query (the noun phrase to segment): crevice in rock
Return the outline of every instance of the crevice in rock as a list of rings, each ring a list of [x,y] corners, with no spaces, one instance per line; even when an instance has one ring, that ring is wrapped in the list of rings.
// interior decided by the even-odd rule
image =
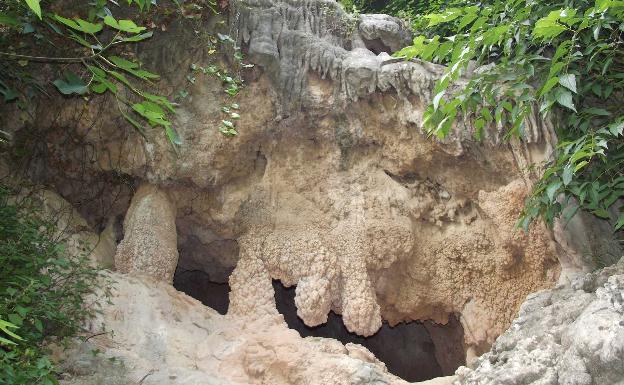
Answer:
[[[463,364],[464,351],[463,342],[463,332],[458,321],[452,320],[446,325],[438,325],[428,322],[424,323],[418,322],[402,323],[393,327],[384,322],[381,328],[374,336],[364,337],[349,332],[344,325],[341,316],[330,311],[327,323],[316,327],[307,327],[296,314],[297,310],[294,301],[295,287],[286,288],[279,281],[273,280],[277,309],[284,317],[289,327],[299,332],[302,337],[308,337],[312,336],[336,339],[343,343],[354,343],[362,345],[371,351],[380,361],[384,362],[391,373],[411,382],[428,380],[436,377],[452,374],[459,365]],[[459,346],[451,346],[457,342]]]
[[[378,55],[383,52],[384,53],[391,54],[395,51],[394,50],[384,43],[381,38],[379,38],[375,39],[367,40],[369,39],[363,39],[366,48],[372,52],[376,55]]]
[[[178,290],[198,300],[207,306],[215,310],[221,314],[226,314],[229,306],[229,293],[230,289],[227,283],[212,282],[208,274],[200,270],[184,270],[179,267],[175,271],[173,286]]]

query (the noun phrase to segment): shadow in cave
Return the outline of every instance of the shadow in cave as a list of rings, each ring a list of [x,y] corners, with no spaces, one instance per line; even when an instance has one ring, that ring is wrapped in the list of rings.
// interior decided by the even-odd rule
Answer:
[[[380,361],[384,362],[391,373],[411,382],[423,381],[442,376],[453,374],[456,368],[464,364],[463,331],[458,321],[453,317],[447,325],[439,325],[429,322],[419,322],[401,323],[391,328],[385,321],[377,333],[369,337],[363,337],[349,332],[344,325],[341,316],[330,311],[327,323],[314,327],[308,327],[297,315],[294,301],[295,287],[286,288],[278,281],[274,279],[273,284],[278,311],[283,315],[289,327],[299,332],[302,337],[310,336],[332,338],[344,343],[357,343],[369,349]]]
[[[198,300],[207,306],[215,310],[221,314],[226,314],[229,306],[229,293],[230,289],[228,283],[220,283],[212,282],[208,274],[199,270],[183,270],[179,268],[175,272],[173,284],[174,288]]]
[[[344,325],[341,316],[330,311],[327,323],[316,327],[307,327],[297,315],[294,301],[295,287],[285,288],[279,281],[273,280],[277,309],[284,317],[289,328],[296,330],[303,337],[315,336],[335,339],[343,343],[357,343],[369,349],[380,361],[384,362],[390,372],[410,382],[421,381],[452,374],[460,365],[464,365],[465,352],[463,344],[463,330],[456,318],[452,317],[447,325],[439,325],[429,322],[416,322],[404,323],[391,327],[386,322],[374,336],[363,337],[349,332]],[[229,302],[229,284],[212,282],[208,274],[199,270],[185,270],[178,268],[174,277],[174,287],[222,314],[227,314]]]

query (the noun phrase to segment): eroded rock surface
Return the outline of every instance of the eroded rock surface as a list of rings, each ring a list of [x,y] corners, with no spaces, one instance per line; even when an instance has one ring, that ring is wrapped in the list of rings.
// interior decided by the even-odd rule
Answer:
[[[497,339],[491,350],[477,360],[475,370],[460,367],[455,385],[624,385],[624,257],[618,264],[580,277],[570,284],[530,295],[522,306],[518,317],[507,331]]]
[[[133,198],[124,221],[124,237],[118,247],[115,257],[115,267],[118,271],[138,275],[146,275],[159,280],[172,283],[176,267],[178,262],[177,235],[175,223],[175,208],[166,194],[155,186],[145,184],[139,188]]]
[[[236,138],[219,134],[223,105],[231,104],[218,80],[199,74],[189,86],[183,69],[212,60],[204,42],[185,24],[172,24],[166,34],[157,33],[136,55],[161,75],[160,92],[171,97],[186,86],[190,95],[181,102],[173,122],[182,143],[174,151],[162,131],[146,130],[147,140],[134,131],[118,129],[123,120],[111,99],[71,99],[58,106],[36,105],[35,121],[25,125],[16,120],[3,127],[18,134],[36,126],[43,134],[36,140],[47,144],[28,176],[59,187],[70,203],[89,201],[99,209],[83,213],[90,224],[112,223],[125,213],[124,236],[114,261],[117,270],[171,282],[179,255],[181,269],[201,269],[217,282],[229,281],[232,289],[228,317],[247,324],[278,317],[271,280],[278,279],[286,286],[296,285],[297,314],[310,326],[322,324],[331,310],[341,315],[348,330],[364,336],[375,334],[384,319],[392,324],[415,319],[446,323],[451,315],[459,317],[470,356],[480,355],[508,327],[525,297],[532,292],[554,286],[559,277],[561,249],[550,231],[536,222],[525,235],[514,226],[525,197],[541,161],[547,158],[556,139],[550,123],[539,120],[537,112],[528,118],[523,140],[501,141],[502,127],[487,127],[484,142],[475,143],[469,123],[458,122],[448,140],[438,142],[423,135],[422,117],[434,84],[445,68],[429,63],[396,61],[385,54],[404,43],[409,35],[398,19],[369,14],[355,20],[332,0],[232,0],[230,22],[234,37],[258,66],[246,75],[247,86],[235,101],[241,106]],[[132,187],[141,186],[129,206],[125,198],[99,205],[85,196],[96,183],[76,187],[66,181],[80,180],[86,172],[89,181],[105,181],[100,198],[119,186],[120,196],[128,197]],[[275,355],[267,342],[249,355]],[[249,364],[251,373],[273,373]],[[186,344],[200,340],[184,336]],[[301,373],[287,381],[300,381]]]
[[[128,384],[159,385],[236,385],[240,384],[305,385],[401,385],[408,383],[388,373],[384,365],[362,346],[353,344],[343,345],[335,340],[320,338],[301,338],[296,331],[288,329],[281,315],[268,315],[253,322],[235,317],[221,315],[163,282],[156,281],[148,277],[134,277],[118,274],[110,274],[115,283],[111,301],[90,325],[90,330],[96,334],[105,327],[109,334],[94,337],[89,341],[100,349],[105,357],[115,357],[124,363],[124,374]],[[68,384],[90,384],[89,379],[99,378],[100,372],[86,369],[75,374]],[[82,365],[79,354],[77,362],[65,364],[69,369]]]

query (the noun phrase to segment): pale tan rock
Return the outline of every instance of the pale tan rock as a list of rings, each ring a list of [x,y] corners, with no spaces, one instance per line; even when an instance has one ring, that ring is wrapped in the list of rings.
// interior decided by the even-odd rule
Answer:
[[[153,185],[145,184],[138,189],[132,200],[124,221],[124,237],[118,247],[115,257],[115,266],[118,271],[138,275],[146,275],[156,279],[171,283],[178,260],[177,237],[175,222],[175,207],[165,192]]]
[[[500,141],[505,127],[491,127],[483,144],[473,141],[467,122],[458,122],[449,138],[439,142],[423,134],[423,117],[433,84],[443,71],[441,66],[420,62],[390,61],[381,66],[371,93],[348,102],[339,98],[340,81],[311,70],[294,86],[304,105],[291,112],[283,106],[271,67],[253,73],[236,100],[241,107],[236,138],[218,134],[222,106],[232,102],[224,94],[220,82],[199,74],[173,119],[182,143],[175,151],[160,130],[148,130],[148,141],[129,129],[120,130],[116,119],[100,119],[102,111],[79,100],[65,101],[63,108],[42,108],[33,126],[50,129],[50,122],[72,128],[88,143],[94,161],[83,166],[98,174],[118,173],[136,181],[156,185],[171,198],[165,206],[176,206],[174,215],[167,209],[144,219],[156,226],[132,225],[140,199],[137,194],[127,216],[126,237],[118,252],[118,268],[170,280],[179,246],[181,268],[205,270],[214,281],[231,283],[231,313],[250,322],[275,313],[271,279],[277,279],[287,286],[297,285],[295,300],[299,315],[310,327],[324,323],[330,310],[342,315],[348,329],[363,336],[375,333],[384,319],[391,324],[415,319],[446,323],[450,315],[456,315],[464,327],[467,347],[478,356],[509,325],[526,294],[555,285],[559,271],[558,256],[550,231],[538,224],[527,235],[517,231],[514,225],[534,174],[526,169],[548,158],[555,138],[550,126],[531,115],[525,141]],[[187,84],[186,73],[178,70],[206,59],[199,53],[155,36],[152,49],[139,55],[141,60],[168,74],[158,85],[171,92]],[[49,141],[49,158],[62,160],[69,152],[64,137]],[[279,12],[292,8],[292,1],[252,2]],[[180,29],[175,39],[194,41],[193,31]],[[116,117],[113,102],[104,103],[105,112]],[[65,195],[79,202],[79,191],[69,191]],[[245,28],[270,26],[245,22]],[[309,2],[310,15],[320,9]],[[349,64],[359,64],[349,53]],[[298,15],[301,8],[286,16]]]
[[[384,365],[362,346],[350,344],[346,347],[337,341],[323,338],[301,338],[296,331],[288,329],[281,315],[266,314],[253,320],[222,315],[180,292],[164,282],[145,277],[111,273],[110,277],[115,281],[111,303],[104,305],[103,310],[89,325],[90,332],[98,333],[105,327],[108,333],[91,338],[89,342],[102,351],[103,357],[115,357],[122,362],[128,383],[135,384],[143,379],[142,385],[194,385],[205,384],[238,385],[246,384],[265,385],[406,385],[406,382],[388,373]],[[98,373],[88,373],[80,379],[70,383],[89,383],[87,379],[97,377]]]
[[[452,385],[456,378],[455,376],[448,376],[444,377],[441,377],[426,381],[420,382],[415,383],[415,384],[422,385]]]
[[[399,262],[382,273],[381,283],[378,287],[380,302],[385,305],[383,317],[394,323],[409,318],[432,319],[439,323],[446,323],[448,313],[458,313],[464,330],[465,343],[478,355],[484,352],[497,336],[507,328],[527,295],[541,288],[547,288],[556,283],[559,271],[554,244],[548,231],[539,224],[533,224],[528,233],[516,228],[517,218],[523,206],[526,189],[523,180],[519,179],[492,192],[480,191],[472,209],[461,214],[464,218],[475,216],[469,223],[446,223],[440,231],[430,227],[423,227],[417,239],[415,257]]]

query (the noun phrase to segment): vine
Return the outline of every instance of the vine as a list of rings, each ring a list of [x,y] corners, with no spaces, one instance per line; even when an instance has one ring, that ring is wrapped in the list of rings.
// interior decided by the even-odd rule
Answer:
[[[219,80],[222,85],[222,91],[229,97],[228,102],[221,106],[221,111],[223,115],[219,127],[219,131],[226,136],[237,136],[236,123],[240,118],[240,106],[235,100],[241,90],[244,86],[244,81],[242,75],[242,71],[253,67],[253,64],[244,62],[244,57],[239,47],[236,46],[235,42],[230,36],[218,33],[216,37],[212,36],[208,38],[209,44],[208,54],[212,55],[216,54],[218,45],[225,49],[229,48],[234,51],[232,56],[235,62],[233,72],[216,63],[212,63],[205,66],[201,66],[194,63],[190,68],[191,72],[186,78],[191,84],[195,83],[197,74],[202,74],[211,76]],[[179,98],[183,98],[188,95],[188,91],[184,90],[178,93]]]

